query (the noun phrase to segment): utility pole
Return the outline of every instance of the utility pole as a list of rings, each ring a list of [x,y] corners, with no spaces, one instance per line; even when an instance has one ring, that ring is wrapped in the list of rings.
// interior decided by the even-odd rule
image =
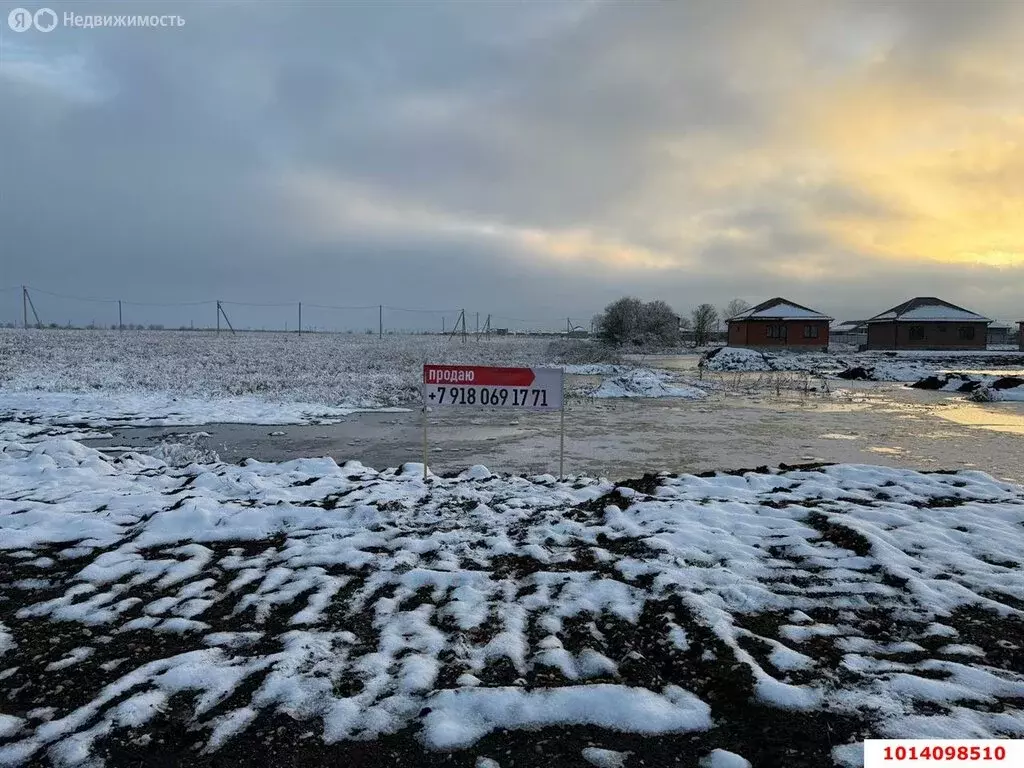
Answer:
[[[462,320],[462,339],[463,343],[466,343],[467,336],[465,311],[464,308],[461,310]]]
[[[223,310],[221,301],[218,300],[217,303],[218,314],[217,323],[217,329],[219,334],[220,326],[220,318],[223,314],[224,319],[227,324],[233,335],[237,333],[236,332],[231,323],[225,311]]]
[[[475,317],[475,334],[479,342],[480,331],[479,316],[479,312],[476,312]]]
[[[382,305],[379,305],[379,339],[380,337],[382,340],[383,332]]]
[[[302,304],[300,301],[298,304],[298,332],[301,336],[302,330]]]
[[[119,321],[118,326],[120,331],[123,331],[122,307],[122,300],[118,300],[118,311]]]
[[[442,335],[444,335],[446,331],[445,325],[446,323],[445,319],[442,315]]]
[[[26,286],[23,286],[23,303],[24,325],[26,329],[28,328],[27,317],[27,308],[31,308],[33,314],[36,322],[36,327],[40,329],[42,328],[41,320],[36,309]]]

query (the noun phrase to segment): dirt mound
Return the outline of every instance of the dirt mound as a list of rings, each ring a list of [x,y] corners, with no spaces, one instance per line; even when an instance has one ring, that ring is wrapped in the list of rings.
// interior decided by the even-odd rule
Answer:
[[[839,378],[850,380],[874,380],[874,369],[860,366],[853,366],[837,374]]]
[[[1006,376],[996,380],[989,386],[993,389],[999,390],[1015,388],[1024,385],[1024,378],[1013,376]]]

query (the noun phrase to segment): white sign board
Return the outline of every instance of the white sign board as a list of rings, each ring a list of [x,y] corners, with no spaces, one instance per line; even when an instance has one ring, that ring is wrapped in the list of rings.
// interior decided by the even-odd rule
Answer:
[[[423,371],[423,403],[429,407],[484,407],[539,411],[561,411],[563,406],[563,383],[564,373],[562,369],[531,368],[512,368],[450,365],[425,365]]]

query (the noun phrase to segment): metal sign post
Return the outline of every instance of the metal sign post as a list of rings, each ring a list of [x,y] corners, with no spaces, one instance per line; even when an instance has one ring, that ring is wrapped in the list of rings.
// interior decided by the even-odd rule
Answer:
[[[428,423],[428,411],[425,402],[422,408],[423,426],[423,477],[425,481],[427,480],[428,470],[428,437],[427,433]]]
[[[424,480],[427,476],[428,441],[427,437],[428,407],[476,407],[549,412],[557,410],[560,414],[559,479],[564,478],[564,369],[544,368],[516,368],[425,364],[423,368],[423,440]]]
[[[559,461],[559,473],[558,480],[561,481],[564,477],[564,445],[565,441],[564,416],[565,412],[564,401],[564,368],[561,380],[561,393],[560,398],[561,402],[560,415],[560,438]]]

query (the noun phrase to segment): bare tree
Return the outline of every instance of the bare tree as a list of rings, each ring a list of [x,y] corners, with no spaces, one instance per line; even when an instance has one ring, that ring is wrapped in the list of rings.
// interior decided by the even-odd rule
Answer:
[[[718,322],[718,312],[711,304],[703,303],[691,313],[694,342],[695,346],[701,346],[705,345],[710,341],[711,335],[717,328]]]
[[[608,305],[603,313],[595,318],[595,324],[599,338],[605,343],[613,345],[620,345],[632,342],[638,332],[639,319],[643,306],[642,300],[631,297],[624,297]]]
[[[737,315],[751,307],[749,303],[742,299],[734,298],[726,305],[723,311],[723,320],[728,319]]]
[[[661,300],[654,300],[643,305],[640,316],[639,341],[642,346],[675,346],[679,341],[680,318],[667,303]]]
[[[680,317],[663,301],[643,302],[637,298],[625,297],[610,304],[603,313],[595,317],[593,322],[599,338],[607,344],[618,346],[625,345],[648,346],[672,346],[678,343],[678,333],[680,326]]]

